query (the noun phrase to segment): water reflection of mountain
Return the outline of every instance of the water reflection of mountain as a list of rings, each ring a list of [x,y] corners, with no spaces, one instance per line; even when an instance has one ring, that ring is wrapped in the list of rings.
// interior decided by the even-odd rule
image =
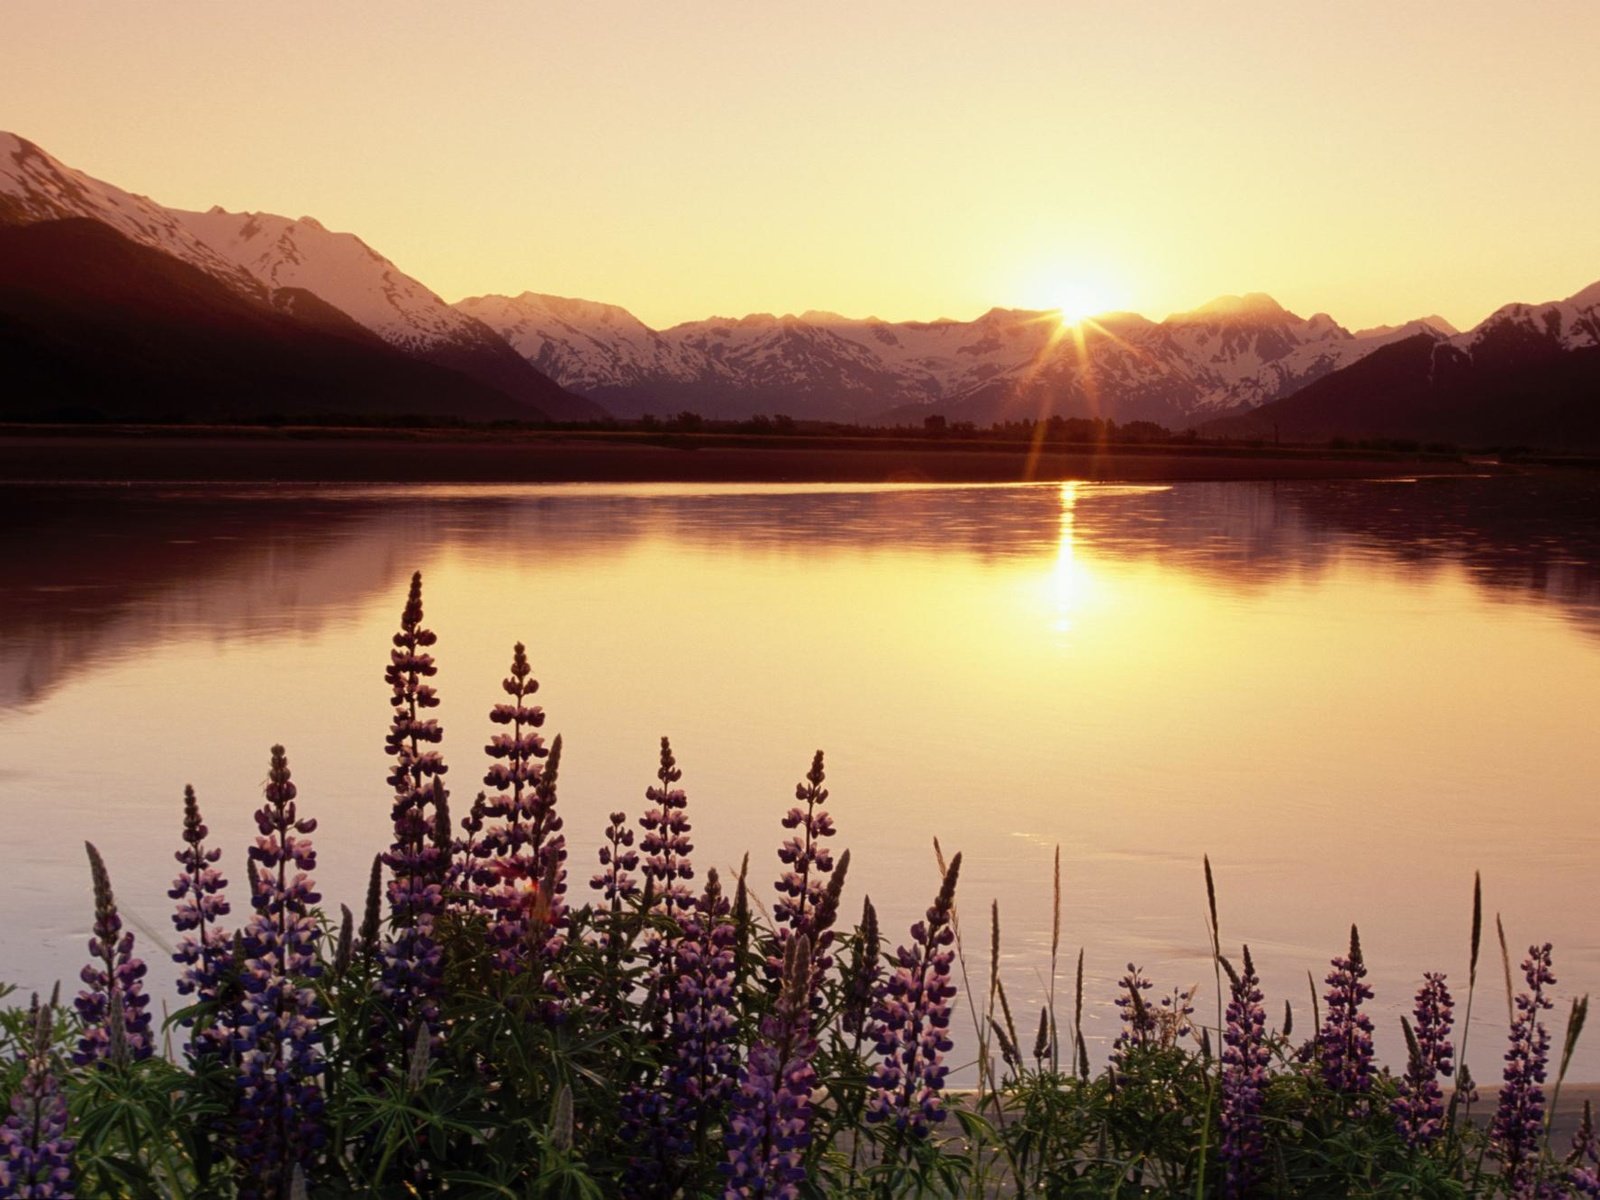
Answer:
[[[1422,479],[1413,484],[1372,485],[1360,488],[1304,488],[1291,501],[1314,525],[1362,537],[1404,562],[1421,564],[1444,559],[1459,561],[1477,583],[1487,588],[1553,602],[1591,632],[1600,633],[1600,480],[1592,476],[1550,472],[1509,479],[1495,478]]]
[[[1398,566],[1431,569],[1458,564],[1478,586],[1504,597],[1548,602],[1589,631],[1600,635],[1600,480],[1587,475],[1550,472],[1521,476],[1422,478],[1414,481],[1193,484],[1147,494],[1116,512],[1117,499],[1083,491],[1074,522],[1080,549],[1126,558],[1141,557],[1204,575],[1220,586],[1252,588],[1275,584],[1288,577],[1313,577],[1348,555],[1378,556]]]
[[[1201,575],[1212,585],[1252,591],[1292,577],[1314,577],[1351,552],[1385,556],[1400,565],[1461,564],[1475,581],[1496,593],[1550,602],[1594,632],[1600,632],[1600,486],[1585,477],[1539,475],[1515,478],[1426,480],[1415,483],[1237,483],[1135,488],[1059,485],[1012,488],[718,491],[526,489],[405,491],[362,489],[278,491],[181,488],[7,488],[0,544],[8,569],[0,584],[0,708],[33,702],[83,668],[180,636],[232,639],[320,629],[378,592],[400,593],[409,572],[446,546],[481,556],[551,554],[565,561],[616,554],[645,537],[704,551],[731,545],[782,554],[913,552],[968,554],[987,561],[1054,556],[1066,536],[1080,556],[1142,561]]]

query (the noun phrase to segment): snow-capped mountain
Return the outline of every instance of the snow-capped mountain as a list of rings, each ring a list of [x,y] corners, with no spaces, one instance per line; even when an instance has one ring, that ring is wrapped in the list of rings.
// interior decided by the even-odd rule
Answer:
[[[297,220],[266,213],[232,213],[216,206],[205,212],[174,212],[181,225],[214,252],[245,270],[277,296],[283,289],[301,289],[328,303],[393,346],[424,361],[453,369],[532,403],[558,419],[586,419],[604,415],[599,405],[548,387],[548,379],[484,323],[450,305],[353,234],[330,231],[314,218],[303,216]]]
[[[1054,313],[997,308],[972,321],[890,322],[818,312],[708,319],[656,332],[619,307],[526,292],[517,297],[485,296],[459,302],[459,309],[485,320],[535,365],[569,388],[600,400],[620,413],[667,413],[688,407],[709,416],[735,417],[764,412],[847,420],[916,420],[933,413],[981,422],[1050,414],[1156,420],[1179,426],[1278,398],[1388,343],[1426,328],[1455,333],[1439,317],[1352,335],[1323,313],[1304,321],[1261,294],[1225,298],[1158,323],[1132,313],[1108,314],[1065,330]]]
[[[454,307],[494,329],[529,362],[552,377],[566,379],[566,386],[585,392],[642,385],[659,378],[695,379],[705,367],[698,356],[671,345],[662,334],[650,329],[625,310],[614,305],[526,293],[514,298],[494,295],[464,299]]]
[[[557,419],[585,419],[603,415],[600,407],[553,384],[485,324],[454,308],[352,234],[333,233],[308,216],[295,220],[263,213],[193,212],[169,209],[63,165],[32,143],[10,133],[0,133],[0,225],[28,225],[73,218],[91,218],[136,243],[199,269],[243,297],[296,315],[307,310],[309,295],[411,357],[463,374]]]
[[[108,226],[136,243],[162,252],[203,271],[235,291],[259,300],[268,298],[267,288],[249,271],[215,251],[185,226],[179,213],[63,165],[34,144],[14,134],[0,131],[0,225],[24,225],[71,218],[90,218]]]
[[[535,365],[577,392],[595,397],[618,412],[667,413],[689,407],[706,415],[730,417],[777,411],[798,415],[867,420],[896,405],[926,404],[950,392],[965,391],[1030,362],[1048,342],[1056,322],[998,308],[973,322],[890,323],[874,319],[853,320],[830,313],[707,319],[657,332],[618,306],[526,292],[517,297],[485,296],[462,300],[457,307],[486,321]]]
[[[1502,306],[1471,331],[1449,339],[1448,346],[1474,360],[1489,358],[1498,360],[1511,356],[1540,355],[1600,347],[1600,281],[1563,300],[1538,304],[1514,303]]]
[[[0,419],[234,421],[346,418],[381,420],[415,416],[477,420],[527,420],[535,411],[501,390],[399,352],[309,291],[283,288],[276,298],[293,300],[277,306],[242,293],[188,262],[133,240],[100,221],[79,217],[0,226]]]
[[[288,287],[304,288],[331,304],[392,345],[414,351],[426,351],[444,343],[481,338],[483,331],[476,321],[449,306],[419,282],[407,276],[353,234],[332,232],[308,215],[295,220],[266,213],[231,213],[215,206],[206,212],[173,211],[175,219],[203,244],[273,290]]]
[[[1431,326],[1407,337],[1389,333],[1380,349],[1288,396],[1249,412],[1208,426],[1208,432],[1236,436],[1272,436],[1305,441],[1333,438],[1398,438],[1476,446],[1527,445],[1560,448],[1600,448],[1600,282],[1558,302],[1505,305],[1468,332],[1450,335]]]

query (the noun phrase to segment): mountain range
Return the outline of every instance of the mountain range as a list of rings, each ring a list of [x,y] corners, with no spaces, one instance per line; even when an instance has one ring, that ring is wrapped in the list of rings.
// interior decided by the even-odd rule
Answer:
[[[1479,443],[1600,446],[1600,284],[1557,303],[1508,305],[1465,333],[1434,315],[1396,326],[1349,331],[1324,312],[1303,319],[1261,293],[1225,297],[1160,321],[1118,312],[1066,326],[1055,312],[994,308],[972,321],[893,322],[819,312],[710,319],[654,330],[618,306],[536,293],[476,296],[451,305],[352,234],[332,232],[312,217],[170,209],[65,166],[28,141],[0,132],[0,362],[11,381],[0,415],[88,414],[176,419],[328,414],[572,421],[693,411],[715,419],[784,414],[801,419],[918,425],[931,415],[978,424],[1052,416],[1154,421],[1172,428],[1251,438],[1401,437]]]
[[[1526,446],[1575,449],[1600,449],[1600,282],[1558,302],[1504,305],[1472,330],[1452,337],[1423,334],[1397,341],[1291,395],[1204,428],[1221,436],[1274,437],[1306,442],[1351,437],[1444,441],[1469,446]]]
[[[170,209],[69,168],[23,138],[0,132],[0,345],[9,373],[29,386],[12,389],[0,412],[24,416],[57,412],[184,419],[280,414],[415,415],[476,419],[571,420],[604,416],[601,407],[560,387],[517,354],[498,334],[445,302],[351,234],[331,233],[313,219]]]
[[[1053,415],[1144,419],[1179,427],[1285,396],[1382,346],[1418,332],[1453,334],[1454,328],[1437,316],[1399,327],[1350,333],[1324,313],[1303,320],[1264,295],[1230,296],[1158,323],[1132,313],[1109,314],[1066,328],[1054,312],[994,308],[973,321],[891,322],[818,312],[696,321],[657,332],[619,307],[528,292],[517,297],[487,296],[464,299],[457,306],[501,333],[529,361],[571,389],[592,397],[619,414],[668,413],[689,407],[707,416],[740,417],[762,412],[830,420],[915,423],[932,414],[979,423]]]

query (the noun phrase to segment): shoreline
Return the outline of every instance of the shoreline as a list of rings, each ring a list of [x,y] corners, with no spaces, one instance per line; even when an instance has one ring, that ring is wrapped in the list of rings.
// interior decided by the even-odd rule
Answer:
[[[239,429],[211,427],[24,427],[0,428],[0,481],[11,483],[117,482],[454,483],[1003,483],[1076,480],[1115,482],[1260,481],[1379,478],[1480,474],[1497,464],[1421,453],[1195,446],[1046,447],[1035,453],[1023,444],[913,438],[602,433],[589,431],[399,430],[312,428]]]

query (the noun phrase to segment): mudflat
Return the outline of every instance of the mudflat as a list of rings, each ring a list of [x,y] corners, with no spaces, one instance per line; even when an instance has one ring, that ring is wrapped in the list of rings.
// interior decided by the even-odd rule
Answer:
[[[515,431],[156,428],[34,429],[0,429],[0,481],[555,483],[568,482],[1009,482],[1071,479],[1138,482],[1361,478],[1478,472],[1485,468],[1448,456],[1374,452],[1192,446],[1031,447],[1014,443],[906,438],[537,432]]]

